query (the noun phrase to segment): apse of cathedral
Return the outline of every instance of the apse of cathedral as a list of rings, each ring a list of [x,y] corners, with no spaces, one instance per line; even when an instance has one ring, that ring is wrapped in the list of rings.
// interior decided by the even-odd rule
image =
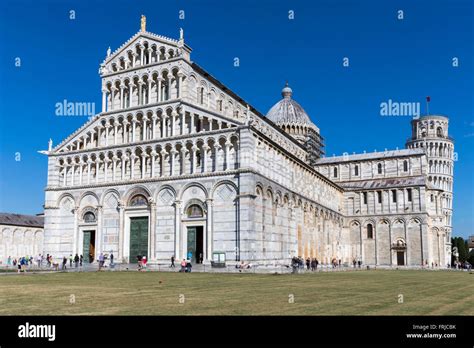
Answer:
[[[173,255],[177,260],[190,257],[193,262],[206,264],[223,257],[227,262],[286,263],[295,256],[316,258],[326,264],[335,259],[350,264],[355,261],[378,266],[437,264],[444,265],[450,263],[453,168],[453,142],[448,133],[448,118],[440,115],[427,115],[411,121],[411,137],[407,140],[405,149],[324,158],[324,142],[319,129],[295,98],[298,94],[286,83],[280,99],[265,116],[191,59],[192,48],[186,43],[182,29],[177,40],[146,31],[146,18],[142,17],[140,31],[115,50],[109,49],[99,69],[102,85],[102,110],[59,144],[48,150],[48,179],[45,194],[44,252],[54,255],[84,254],[86,262],[96,260],[100,253],[114,253],[116,262],[133,262],[138,255],[147,257],[150,263],[167,262]]]

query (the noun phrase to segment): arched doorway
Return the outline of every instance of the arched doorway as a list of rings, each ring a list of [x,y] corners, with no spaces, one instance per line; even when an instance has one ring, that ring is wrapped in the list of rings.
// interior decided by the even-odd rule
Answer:
[[[97,210],[92,207],[86,207],[83,211],[82,218],[79,224],[80,231],[82,231],[81,238],[82,236],[82,247],[80,243],[77,249],[79,249],[78,253],[83,255],[83,262],[87,264],[89,263],[93,263],[96,257],[97,257],[96,253],[97,219]]]
[[[149,258],[149,228],[148,205],[148,198],[143,194],[139,193],[132,196],[128,203],[127,214],[129,217],[129,258],[130,262],[136,262],[143,257]]]
[[[192,199],[187,204],[184,211],[183,223],[185,227],[186,235],[186,242],[185,257],[193,262],[191,263],[199,264],[206,260],[206,249],[207,239],[205,234],[206,216],[206,209],[205,204],[201,201],[196,199]]]
[[[396,242],[392,245],[392,249],[395,253],[396,254],[396,258],[397,266],[405,266],[406,264],[406,250],[407,248],[405,240],[401,238],[400,238],[396,240]]]

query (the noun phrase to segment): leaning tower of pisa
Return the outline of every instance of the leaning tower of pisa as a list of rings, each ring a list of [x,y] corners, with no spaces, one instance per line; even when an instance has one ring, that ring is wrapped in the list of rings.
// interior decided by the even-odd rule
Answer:
[[[440,265],[444,258],[444,265],[451,262],[451,239],[452,225],[453,171],[453,166],[455,158],[453,139],[449,135],[448,131],[449,121],[448,117],[440,115],[428,115],[412,120],[412,136],[406,141],[406,148],[424,148],[427,157],[428,167],[428,180],[429,186],[433,189],[428,191],[427,203],[429,203],[431,214],[439,217],[442,221],[443,228],[436,234],[445,241],[440,241],[440,245],[444,245],[444,249],[442,253],[444,257],[438,257],[434,256],[434,260],[439,259]]]

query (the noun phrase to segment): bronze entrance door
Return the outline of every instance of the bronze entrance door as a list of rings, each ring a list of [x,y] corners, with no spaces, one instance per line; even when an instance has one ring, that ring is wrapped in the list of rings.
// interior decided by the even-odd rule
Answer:
[[[191,260],[191,263],[195,264],[198,263],[202,263],[203,259],[203,250],[204,252],[203,243],[203,226],[194,226],[190,227],[187,227],[187,249],[186,258]]]
[[[405,256],[403,251],[397,251],[397,265],[400,266],[406,265],[405,264]]]
[[[130,251],[129,255],[130,259],[130,262],[137,262],[137,256],[146,256],[148,260],[148,217],[135,217],[130,219]]]
[[[84,231],[83,238],[83,262],[86,263],[91,263],[94,261],[95,253],[95,231]]]

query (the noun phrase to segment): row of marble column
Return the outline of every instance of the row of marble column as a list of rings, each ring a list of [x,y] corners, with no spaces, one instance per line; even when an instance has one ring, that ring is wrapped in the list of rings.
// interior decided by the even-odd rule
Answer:
[[[430,160],[429,163],[429,172],[432,173],[436,173],[449,175],[453,175],[453,166],[451,161],[444,161]]]
[[[236,154],[237,146],[236,139],[218,140],[212,139],[199,145],[185,146],[178,144],[172,147],[167,146],[145,151],[140,149],[111,151],[106,155],[90,154],[77,160],[64,158],[59,160],[59,179],[58,186],[64,187],[68,186],[98,184],[100,183],[168,176],[202,173],[236,169]]]
[[[118,57],[115,61],[111,63],[112,72],[116,72],[149,64],[157,63],[163,61],[173,58],[179,55],[178,49],[168,49],[167,51],[165,47],[156,48],[156,46],[148,47],[142,44],[136,46],[135,52],[129,50],[126,52],[126,56],[122,56]]]
[[[387,213],[406,212],[407,207],[411,212],[416,211],[420,211],[422,206],[421,193],[417,188],[400,188],[398,189],[390,189],[359,192],[359,204],[357,208],[355,201],[352,204],[349,199],[349,215],[353,215],[369,213]],[[355,206],[350,207],[351,204]]]
[[[168,100],[172,98],[180,98],[183,92],[183,81],[184,75],[180,70],[174,75],[170,73],[149,76],[145,75],[139,78],[125,79],[112,83],[106,82],[102,92],[102,112],[106,112],[138,106],[156,103]]]
[[[454,151],[454,146],[450,143],[442,142],[438,142],[418,140],[407,147],[412,148],[426,148],[427,155],[431,157],[444,157],[449,159],[453,159]]]
[[[430,175],[428,178],[429,182],[435,187],[448,192],[452,192],[453,186],[453,180],[450,178],[446,178],[441,176],[439,177],[435,175],[434,176]]]
[[[225,122],[220,119],[188,112],[174,110],[165,114],[162,110],[151,113],[122,116],[121,115],[103,122],[93,129],[87,132],[68,147],[68,151],[75,151],[85,149],[92,149],[97,147],[127,144],[142,141],[160,139],[184,135],[202,133],[206,131],[213,131],[225,129],[231,126],[228,122]]]

